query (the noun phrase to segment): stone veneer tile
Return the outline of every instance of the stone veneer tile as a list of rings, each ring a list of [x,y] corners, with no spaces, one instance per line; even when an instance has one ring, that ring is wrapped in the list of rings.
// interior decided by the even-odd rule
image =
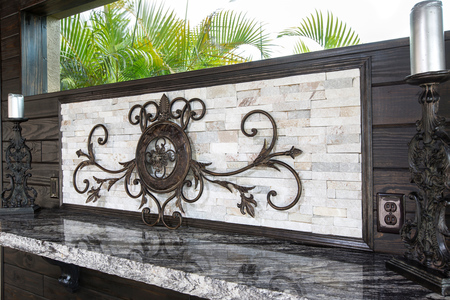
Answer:
[[[349,88],[353,87],[353,78],[349,77],[343,77],[345,78],[341,78],[327,79],[324,83],[325,89],[338,89]]]
[[[180,96],[188,99],[197,98],[203,99],[207,107],[207,115],[201,121],[191,121],[187,130],[193,149],[193,158],[199,161],[213,163],[209,168],[217,172],[231,171],[244,167],[257,157],[266,139],[270,141],[272,134],[271,123],[263,116],[254,116],[245,124],[248,131],[253,127],[258,129],[258,135],[253,138],[245,137],[240,130],[242,117],[251,110],[260,109],[271,113],[277,124],[279,137],[274,151],[288,151],[293,145],[304,152],[297,159],[281,158],[298,171],[302,181],[302,196],[298,204],[287,212],[276,211],[267,204],[266,195],[272,188],[280,192],[274,201],[279,204],[288,203],[296,192],[295,182],[289,174],[266,168],[249,171],[234,177],[218,178],[233,181],[244,186],[256,186],[252,191],[258,204],[255,219],[242,215],[236,205],[240,202],[238,194],[232,193],[220,186],[206,183],[203,198],[192,204],[182,203],[187,217],[202,218],[228,222],[288,229],[315,233],[358,237],[362,236],[361,209],[361,143],[359,69],[334,72],[320,73],[178,91],[166,93],[170,99]],[[81,160],[74,153],[79,149],[86,151],[86,141],[91,128],[98,123],[105,123],[110,133],[108,144],[104,146],[93,145],[96,157],[103,163],[116,170],[119,161],[127,161],[134,158],[136,145],[141,133],[139,127],[128,123],[128,109],[137,104],[142,104],[149,100],[158,101],[164,93],[153,93],[135,96],[61,105],[62,120],[61,127],[62,136],[63,202],[136,211],[141,199],[132,200],[127,197],[119,181],[109,192],[102,191],[102,196],[97,203],[85,203],[86,195],[80,195],[74,191],[71,183],[73,170]],[[82,175],[104,178],[105,174],[91,170]],[[157,206],[151,203],[153,211]]]
[[[326,74],[326,78],[327,80],[339,78],[343,78],[350,77],[350,78],[359,77],[360,75],[359,69],[351,69],[347,70],[337,71],[331,72],[327,72]]]
[[[336,107],[359,106],[360,104],[360,100],[359,96],[348,97],[341,95],[336,95],[337,98],[333,99],[328,98],[326,99],[320,99],[311,101],[311,109],[324,108]]]
[[[206,98],[214,99],[218,98],[229,97],[236,97],[236,90],[235,85],[231,84],[227,84],[229,85],[223,85],[208,87],[206,89]]]

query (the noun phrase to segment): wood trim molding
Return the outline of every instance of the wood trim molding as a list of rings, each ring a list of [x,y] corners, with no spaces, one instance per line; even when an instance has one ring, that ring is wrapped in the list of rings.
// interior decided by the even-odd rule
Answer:
[[[26,97],[26,101],[43,100],[55,100],[64,103],[70,103],[102,99],[107,98],[114,98],[144,94],[148,93],[167,92],[179,90],[205,87],[217,85],[239,83],[258,80],[271,79],[297,75],[344,70],[354,68],[360,68],[369,57],[364,55],[347,55],[343,57],[337,57],[334,55],[318,55],[314,52],[305,54],[268,60],[199,70],[117,83],[109,84],[66,91],[30,96]]]
[[[117,0],[22,0],[21,6],[22,5],[21,9],[30,13],[40,16],[51,16],[59,19],[63,18],[85,11],[116,1]]]
[[[373,157],[372,152],[373,148],[372,141],[372,110],[371,73],[371,59],[369,58],[360,66],[361,108],[362,154],[362,209],[363,231],[363,239],[372,250],[374,246],[373,209]]]
[[[367,251],[373,250],[361,239],[327,235],[314,234],[290,230],[258,226],[245,225],[229,223],[217,221],[206,220],[187,218],[183,218],[182,226],[209,229],[217,231],[267,237],[296,242],[302,244],[320,246],[328,246]],[[96,207],[90,207],[72,204],[63,204],[61,208],[69,211],[78,212],[85,214],[108,216],[136,220],[136,224],[144,224],[140,221],[142,213]],[[156,214],[153,216],[156,218]]]

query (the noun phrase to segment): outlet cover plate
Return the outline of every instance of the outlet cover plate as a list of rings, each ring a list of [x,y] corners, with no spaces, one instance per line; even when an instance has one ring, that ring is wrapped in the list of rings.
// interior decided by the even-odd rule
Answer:
[[[405,203],[405,194],[398,194],[378,193],[377,196],[378,226],[378,232],[393,233],[399,233],[404,223],[405,215],[404,203]]]
[[[50,180],[50,197],[53,198],[59,198],[59,178],[57,177],[51,177]]]

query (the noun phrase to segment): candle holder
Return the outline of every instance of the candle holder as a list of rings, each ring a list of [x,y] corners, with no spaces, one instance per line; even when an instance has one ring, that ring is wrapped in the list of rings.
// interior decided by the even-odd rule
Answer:
[[[445,239],[450,236],[450,232],[445,222],[445,214],[446,206],[450,204],[450,197],[444,197],[444,190],[450,187],[450,138],[444,130],[445,118],[437,115],[440,97],[437,90],[438,84],[450,79],[450,71],[427,72],[408,76],[405,81],[409,84],[421,86],[422,90],[419,96],[419,102],[422,107],[422,119],[416,122],[417,132],[410,142],[408,156],[411,175],[411,181],[417,185],[419,192],[411,192],[408,198],[416,202],[415,221],[407,220],[401,230],[401,237],[407,249],[403,258],[393,258],[385,264],[388,268],[430,289],[443,295],[450,295],[450,252]]]
[[[34,203],[37,193],[35,189],[27,186],[27,179],[33,175],[27,172],[31,169],[31,162],[32,158],[30,149],[25,143],[26,140],[23,138],[21,133],[22,129],[20,123],[28,121],[28,118],[15,118],[13,119],[7,119],[7,121],[12,122],[14,135],[10,140],[10,144],[7,148],[5,157],[8,169],[13,173],[5,175],[10,181],[10,187],[3,190],[1,194],[2,202],[2,209],[0,209],[0,215],[11,214],[26,214],[33,213],[40,208],[36,205]]]

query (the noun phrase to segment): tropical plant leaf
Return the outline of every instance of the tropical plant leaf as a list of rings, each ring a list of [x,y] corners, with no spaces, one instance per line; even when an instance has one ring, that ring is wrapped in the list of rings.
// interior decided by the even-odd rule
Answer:
[[[142,0],[122,0],[91,12],[88,20],[84,21],[80,15],[61,20],[61,90],[92,86],[206,68],[249,61],[240,51],[241,45],[250,45],[257,48],[265,58],[270,57],[269,36],[265,32],[261,23],[231,11],[220,11],[207,17],[197,26],[192,27],[188,21],[180,19],[173,11],[153,2]]]
[[[295,36],[300,38],[294,48],[294,53],[300,53],[311,52],[305,42],[305,38],[313,41],[319,45],[322,49],[326,49],[342,47],[359,44],[360,40],[358,34],[344,23],[328,11],[327,14],[326,22],[324,22],[323,14],[320,10],[316,10],[315,13],[303,19],[298,27],[289,28],[281,32],[277,37],[290,36]]]

